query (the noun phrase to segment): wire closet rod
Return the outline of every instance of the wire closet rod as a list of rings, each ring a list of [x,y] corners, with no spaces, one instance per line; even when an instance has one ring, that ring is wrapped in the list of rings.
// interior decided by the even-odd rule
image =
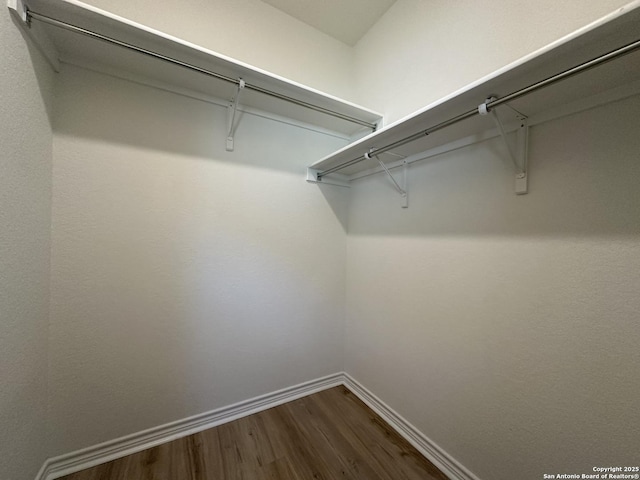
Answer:
[[[33,19],[70,31],[100,40],[109,43],[173,64],[183,67],[188,69],[232,84],[239,85],[240,80],[199,67],[165,55],[122,41],[77,26],[27,9],[27,22]],[[303,107],[347,121],[375,130],[377,125],[351,116],[281,94],[265,88],[255,85],[249,83],[245,83],[245,88]]]
[[[573,67],[493,101],[487,103],[487,110],[524,96],[600,65],[632,52],[640,48],[640,39]],[[428,128],[380,148],[376,148],[371,152],[378,155],[407,144],[425,136],[480,114],[477,107],[473,109]],[[333,173],[368,159],[364,154],[359,157],[345,162],[318,173],[317,178]]]

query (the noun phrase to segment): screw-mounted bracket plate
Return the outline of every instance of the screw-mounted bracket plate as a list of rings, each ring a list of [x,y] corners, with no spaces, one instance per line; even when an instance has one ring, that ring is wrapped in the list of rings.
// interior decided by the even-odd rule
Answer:
[[[516,160],[523,171],[516,173],[515,180],[515,193],[518,195],[528,194],[528,147],[529,127],[525,118],[523,119],[517,131]]]
[[[234,140],[235,132],[237,125],[235,122],[236,115],[239,103],[240,96],[242,91],[245,87],[245,82],[241,77],[238,81],[237,91],[235,97],[231,102],[227,109],[227,126],[226,149],[228,151],[234,151]]]

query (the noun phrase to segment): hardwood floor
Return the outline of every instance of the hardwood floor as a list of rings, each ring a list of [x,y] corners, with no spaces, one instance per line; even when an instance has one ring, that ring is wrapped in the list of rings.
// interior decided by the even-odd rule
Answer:
[[[337,479],[368,480],[448,480],[442,473],[345,387],[339,386],[301,399],[135,454],[64,477],[63,480],[306,480],[310,479],[329,480]]]

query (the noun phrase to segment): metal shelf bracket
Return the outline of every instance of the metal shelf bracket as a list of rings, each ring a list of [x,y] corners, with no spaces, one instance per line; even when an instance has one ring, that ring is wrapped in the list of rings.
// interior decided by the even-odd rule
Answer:
[[[521,171],[516,173],[515,188],[515,193],[518,195],[528,194],[528,148],[529,126],[526,119],[523,119],[517,131],[517,144],[516,153],[518,161],[521,166]]]
[[[245,82],[242,78],[238,78],[238,82],[236,95],[227,109],[227,127],[226,150],[229,151],[234,151],[234,141],[235,131],[237,127],[235,123],[235,119],[239,102],[239,99],[242,91],[245,87]]]
[[[489,109],[488,104],[497,100],[497,98],[492,96],[486,99],[485,102],[478,106],[478,113],[481,115],[490,115],[496,126],[506,146],[510,158],[514,166],[515,172],[515,193],[519,195],[528,194],[528,141],[529,127],[527,123],[527,117],[519,112],[513,109],[520,124],[517,131],[515,152],[508,138],[503,125],[497,113],[496,107]],[[505,103],[504,106],[510,106]]]
[[[365,158],[370,159],[374,156],[380,165],[392,182],[396,189],[403,199],[402,208],[408,208],[408,194],[407,190],[408,174],[408,164],[406,160],[403,160],[403,186],[401,187],[398,183],[382,160],[376,155],[371,151],[364,154]]]

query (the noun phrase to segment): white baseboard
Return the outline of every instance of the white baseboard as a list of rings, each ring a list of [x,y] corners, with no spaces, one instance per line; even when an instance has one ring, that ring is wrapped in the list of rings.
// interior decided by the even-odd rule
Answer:
[[[338,373],[297,385],[228,406],[123,437],[57,457],[46,460],[35,480],[52,480],[104,463],[180,438],[250,415],[323,390],[344,384],[344,374]]]
[[[349,375],[344,373],[344,385],[380,416],[403,437],[408,441],[447,476],[452,480],[478,480],[480,479],[405,419]]]
[[[320,391],[340,385],[344,385],[387,422],[395,430],[452,480],[480,480],[476,476],[348,374],[341,372],[297,385],[228,406],[123,437],[47,460],[38,473],[35,480],[53,480],[110,461],[247,416]]]

